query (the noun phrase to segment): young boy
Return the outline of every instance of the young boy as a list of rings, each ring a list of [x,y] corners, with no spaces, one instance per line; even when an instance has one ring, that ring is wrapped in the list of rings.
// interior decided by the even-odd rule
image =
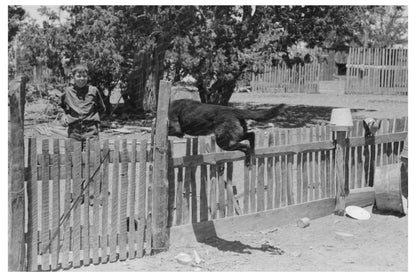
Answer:
[[[98,139],[100,119],[100,115],[99,114],[105,111],[105,106],[101,96],[97,88],[87,84],[88,80],[88,70],[86,66],[82,65],[78,65],[73,68],[72,73],[74,84],[66,88],[62,96],[60,105],[64,112],[61,119],[63,126],[68,127],[68,137],[77,141],[85,142],[88,139],[94,138]]]

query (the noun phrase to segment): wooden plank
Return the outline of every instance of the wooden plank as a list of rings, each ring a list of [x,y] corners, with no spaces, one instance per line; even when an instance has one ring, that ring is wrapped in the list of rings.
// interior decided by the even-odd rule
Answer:
[[[233,170],[233,163],[231,162],[229,162],[225,165],[227,166],[226,181],[226,186],[227,202],[226,211],[227,217],[235,215],[234,214],[234,201],[233,186],[232,182]]]
[[[273,208],[273,199],[274,191],[273,180],[274,175],[273,164],[274,158],[272,157],[268,157],[266,163],[267,161],[267,167],[266,165],[267,171],[267,196],[266,209],[268,209],[268,210]],[[271,130],[268,134],[268,147],[270,147],[274,145],[274,134]]]
[[[176,211],[175,209],[176,217],[176,225],[181,225],[183,221],[182,215],[183,213],[184,201],[184,197],[183,178],[183,167],[179,167],[178,169],[177,167],[177,175],[176,190],[177,188],[176,195]]]
[[[191,178],[192,170],[190,166],[184,164],[185,170],[184,191],[185,191],[184,195],[183,208],[183,220],[182,224],[185,224],[190,222],[190,217],[191,201],[190,197],[191,191]],[[191,154],[191,140],[190,138],[186,138],[186,157],[190,156]]]
[[[274,208],[278,208],[281,207],[281,193],[282,185],[281,166],[281,162],[282,156],[276,156],[275,159],[275,167],[274,165],[275,173],[275,187],[274,204]],[[278,127],[275,132],[275,145],[279,145],[281,140],[280,137],[280,130]]]
[[[208,180],[207,165],[201,165],[200,170],[201,170],[200,177],[200,194],[199,192],[200,198],[200,216],[199,214],[200,221],[207,221],[208,219],[208,205],[207,190]],[[199,147],[200,145],[199,153],[202,154],[206,153],[206,145],[205,138],[201,136]]]
[[[154,165],[154,180],[152,192],[153,201],[152,206],[152,250],[158,252],[167,249],[169,236],[167,231],[168,211],[167,207],[168,203],[168,192],[169,184],[167,179],[168,177],[168,155],[167,151],[168,145],[168,116],[171,91],[171,84],[166,81],[160,81],[160,87],[158,99],[155,140]]]
[[[172,140],[168,140],[168,156],[167,154],[168,162],[168,170],[167,174],[168,182],[168,220],[167,225],[168,223],[168,228],[172,226],[173,224],[174,217],[175,197],[176,197],[175,192],[175,170],[173,166],[172,165],[172,158],[174,151],[174,143]]]
[[[258,166],[257,187],[256,191],[257,195],[257,212],[259,211],[263,211],[264,209],[264,194],[265,190],[264,187],[265,159],[263,158],[258,158]],[[262,131],[258,133],[259,147],[259,148],[263,148],[264,146],[264,131],[263,133]]]
[[[320,176],[320,172],[319,168],[320,164],[319,163],[320,159],[320,155],[321,151],[316,151],[318,152],[313,152],[314,157],[314,190],[315,192],[314,199],[317,200],[320,198],[321,185]],[[316,126],[313,128],[314,132],[314,136],[313,140],[316,141],[320,141],[320,131],[319,126]]]
[[[120,186],[120,219],[119,217],[120,223],[119,230],[120,234],[119,239],[119,260],[123,261],[127,259],[127,251],[126,247],[127,237],[127,210],[128,188],[129,184],[128,179],[128,172],[127,149],[127,140],[122,138],[121,144],[122,142],[121,149],[121,171],[120,177],[121,181]]]
[[[218,207],[219,205],[218,214],[219,218],[221,218],[225,217],[225,211],[226,207],[225,200],[225,184],[224,175],[225,167],[224,163],[219,163],[221,164],[217,164],[218,188],[217,187],[218,195]]]
[[[244,214],[248,214],[250,211],[250,167],[244,161],[244,176],[243,191],[244,195],[243,202],[243,210]]]
[[[188,243],[196,242],[205,240],[211,237],[221,237],[225,235],[240,231],[244,229],[255,231],[265,230],[293,223],[294,219],[306,217],[313,219],[329,215],[333,212],[334,204],[334,199],[325,199],[301,204],[293,205],[283,208],[275,209],[239,216],[229,217],[219,220],[198,223],[193,225],[173,226],[170,230],[171,243],[172,247],[182,247]]]
[[[101,262],[104,263],[108,262],[108,240],[109,230],[108,226],[109,220],[109,172],[109,142],[107,138],[103,144],[103,149],[101,158],[103,159],[102,170],[102,185],[101,189],[102,205],[102,224],[101,233],[102,233],[100,241],[101,255]]]
[[[309,191],[308,184],[308,153],[304,152],[303,154],[302,152],[302,203],[308,202],[309,198],[308,197],[309,193],[307,192]],[[307,130],[309,129],[303,128],[302,131],[302,138],[303,142],[307,141],[308,137],[307,134]]]
[[[62,247],[60,251],[62,253],[61,258],[61,265],[63,269],[68,269],[70,265],[69,262],[69,254],[71,242],[71,233],[70,222],[73,217],[73,212],[70,211],[71,203],[71,190],[72,184],[71,186],[72,177],[71,179],[72,171],[72,159],[73,143],[69,140],[64,140],[65,145],[64,146],[66,159],[65,160],[65,185],[64,194],[65,192],[64,201],[64,216],[69,213],[69,218],[63,222],[62,227],[62,232],[61,230],[63,240]]]
[[[74,220],[73,221],[73,243],[72,247],[73,255],[73,267],[80,267],[80,258],[81,236],[81,203],[79,202],[74,208],[73,216]],[[82,169],[81,160],[81,142],[74,142],[74,152],[72,157],[73,159],[72,163],[73,165],[73,196],[73,204],[81,194],[81,186],[82,182],[81,173]]]
[[[210,196],[209,200],[210,218],[214,220],[217,216],[217,177],[216,164],[214,163],[210,165]],[[210,148],[209,152],[215,152],[215,145],[216,141],[214,136],[211,136]]]
[[[111,202],[111,212],[110,233],[109,237],[110,247],[110,262],[115,262],[117,259],[117,246],[119,226],[118,218],[119,200],[119,155],[117,154],[114,156],[112,181]],[[119,139],[114,143],[115,153],[119,153],[120,143]]]
[[[364,186],[363,183],[364,166],[363,151],[364,150],[362,146],[358,146],[357,149],[357,184],[356,188],[361,188]],[[364,130],[363,123],[364,122],[360,121],[358,123],[358,127],[357,136],[365,139],[364,136]],[[352,137],[350,140],[350,146],[351,146],[355,145],[352,143],[354,139]]]
[[[320,195],[320,199],[323,199],[327,197],[326,194],[327,189],[326,174],[326,151],[321,151],[320,154],[320,183],[321,191],[320,189],[321,194]],[[321,139],[323,142],[326,138],[326,130],[325,126],[321,126]]]
[[[140,143],[139,161],[140,163],[139,169],[140,171],[138,187],[138,215],[137,220],[138,218],[137,237],[137,257],[143,257],[144,253],[144,247],[146,220],[146,173],[147,165],[146,161],[147,147],[147,140],[141,140]]]
[[[100,213],[101,199],[100,195],[101,175],[101,166],[100,162],[101,158],[101,153],[100,144],[98,140],[93,140],[91,147],[92,153],[91,159],[93,167],[92,166],[93,171],[92,174],[95,174],[92,181],[90,185],[93,195],[93,211],[92,215],[93,221],[92,227],[90,235],[91,239],[92,253],[92,260],[93,264],[97,264],[101,261],[99,259],[100,255],[99,251],[100,245]]]
[[[198,194],[196,180],[196,173],[197,167],[192,165],[191,170],[191,218],[192,222],[198,222]],[[194,137],[193,139],[192,137],[192,155],[194,156],[198,155],[198,137]]]
[[[29,170],[31,178],[29,179],[27,184],[28,196],[28,220],[27,243],[27,250],[28,256],[27,265],[28,271],[38,271],[38,223],[39,219],[38,214],[38,193],[37,170],[37,143],[36,138],[29,138],[28,145],[28,160]]]
[[[129,184],[129,190],[128,194],[129,198],[128,219],[129,217],[128,236],[128,258],[133,260],[136,256],[135,245],[135,239],[137,236],[135,224],[138,222],[135,213],[135,209],[136,189],[137,185],[136,180],[136,162],[137,158],[136,156],[137,140],[133,138],[131,148],[132,146],[132,161],[130,165],[129,175],[130,179]],[[127,152],[127,146],[125,150]]]
[[[83,208],[81,211],[81,229],[82,239],[81,241],[82,245],[81,249],[83,250],[83,265],[90,265],[90,200],[91,186],[90,179],[92,175],[91,164],[91,140],[88,140],[85,142],[86,146],[85,154],[83,151],[82,155],[84,154],[86,155],[84,167],[83,165],[82,170],[82,177],[85,181],[81,189],[85,188],[83,194]]]
[[[57,234],[55,238],[51,241],[51,269],[55,271],[58,267],[59,257],[59,247],[61,238],[60,229],[60,218],[61,214],[60,199],[60,193],[61,187],[60,180],[59,175],[60,177],[59,150],[59,139],[53,139],[53,144],[52,167],[51,174],[53,179],[52,186],[52,211],[51,215],[52,219],[51,234]]]
[[[50,203],[49,194],[49,159],[49,139],[42,139],[42,174],[41,205],[41,234],[42,250],[47,249],[50,241],[50,235],[49,222],[50,218],[49,207]],[[49,248],[46,253],[42,253],[42,270],[50,270],[50,265]]]
[[[288,180],[287,175],[287,156],[282,156],[281,159],[281,168],[282,182],[281,201],[281,206],[286,206],[288,202],[287,199],[287,189],[288,185],[287,184]],[[280,135],[280,141],[281,143],[286,145],[287,143],[287,130],[281,130]]]
[[[298,204],[302,203],[302,154],[297,152],[296,157],[296,173],[297,171],[296,178],[296,204]],[[297,127],[296,132],[296,136],[297,138],[296,143],[298,144],[302,143],[302,129]]]
[[[298,144],[288,145],[284,145],[276,146],[268,148],[257,148],[255,151],[255,156],[258,158],[262,157],[262,158],[271,156],[292,154],[296,154],[300,152],[310,152],[334,149],[334,145],[332,141],[324,141],[322,142],[313,142]],[[201,155],[177,157],[173,158],[173,167],[184,166],[196,166],[202,164],[223,163],[233,161],[241,160],[245,159],[245,154],[240,151],[226,151],[228,152],[210,153]]]
[[[293,167],[294,159],[294,154],[290,154],[286,156],[287,162],[287,190],[286,188],[287,194],[287,204],[292,206],[295,202],[294,189]],[[289,144],[289,141],[294,141],[294,134],[293,130],[288,130],[287,137],[286,136],[287,144]]]

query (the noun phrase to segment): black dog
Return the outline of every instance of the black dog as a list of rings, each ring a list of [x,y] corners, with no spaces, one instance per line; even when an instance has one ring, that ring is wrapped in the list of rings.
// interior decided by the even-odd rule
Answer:
[[[281,104],[269,110],[263,111],[252,111],[233,108],[224,106],[209,104],[205,104],[189,99],[181,99],[172,102],[169,113],[169,130],[168,134],[172,136],[182,137],[186,134],[193,136],[202,136],[211,134],[215,134],[217,145],[224,150],[230,151],[237,150],[244,152],[246,155],[246,164],[251,165],[251,156],[254,152],[255,146],[255,136],[254,132],[247,132],[247,126],[246,119],[250,119],[258,121],[265,121],[281,114],[288,108],[285,104]],[[241,143],[242,140],[249,140],[249,145]]]

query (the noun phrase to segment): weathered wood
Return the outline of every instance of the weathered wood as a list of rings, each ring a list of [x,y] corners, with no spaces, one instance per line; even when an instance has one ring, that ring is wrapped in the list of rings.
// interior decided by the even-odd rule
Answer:
[[[227,234],[243,230],[259,231],[294,223],[296,219],[306,217],[313,219],[329,215],[333,212],[334,206],[334,199],[325,199],[321,200],[289,206],[283,208],[268,210],[261,212],[241,216],[227,217],[222,219],[179,226],[175,226],[170,229],[171,245],[181,247],[197,241],[202,241],[211,237],[221,237]]]
[[[80,267],[80,258],[81,236],[81,206],[80,201],[75,205],[73,215],[73,243],[72,247],[73,253],[73,267]],[[81,165],[81,142],[74,142],[74,152],[72,157],[73,159],[72,163],[73,165],[73,193],[74,197],[73,198],[72,203],[74,203],[81,194],[81,186],[82,182],[81,173],[82,170]]]
[[[175,170],[173,166],[172,165],[172,159],[171,159],[173,155],[174,147],[173,141],[168,141],[168,194],[168,227],[172,227],[174,218],[174,214],[175,196],[176,198],[175,191]]]
[[[185,224],[190,222],[191,206],[191,198],[190,200],[191,194],[191,178],[192,170],[190,166],[185,166],[184,164],[185,169],[184,190],[184,194],[183,209],[182,207],[183,213],[183,219],[182,223]],[[191,155],[191,139],[187,137],[186,142],[186,155],[187,157]]]
[[[92,254],[92,260],[93,264],[98,264],[100,255],[99,254],[99,250],[100,246],[99,242],[100,238],[100,207],[102,203],[100,195],[101,175],[102,177],[101,168],[101,156],[100,145],[98,140],[94,140],[92,144],[93,156],[91,156],[92,168],[92,174],[95,174],[92,179],[90,184],[92,191],[93,199],[92,226],[90,234],[91,238]]]
[[[108,226],[109,220],[109,193],[110,195],[109,186],[109,155],[108,157],[109,149],[109,141],[105,140],[103,145],[103,149],[101,159],[103,159],[102,170],[102,185],[101,189],[102,209],[102,233],[100,241],[101,255],[101,262],[104,263],[108,262],[108,240],[109,230]]]
[[[140,164],[139,168],[140,172],[138,186],[138,215],[137,220],[138,218],[137,235],[137,257],[143,257],[144,253],[145,228],[146,226],[146,173],[147,165],[146,161],[147,147],[147,140],[141,140],[140,145],[139,160]]]
[[[267,171],[267,196],[266,209],[268,209],[268,210],[273,208],[273,202],[274,188],[273,181],[274,177],[273,164],[273,157],[268,157],[266,161],[267,163],[267,167],[266,165]],[[268,147],[270,147],[274,145],[274,135],[272,131],[271,130],[268,134]]]
[[[28,179],[27,187],[28,193],[28,223],[27,246],[28,259],[27,262],[27,271],[36,271],[38,268],[38,219],[39,221],[38,212],[38,184],[36,176],[37,174],[37,162],[36,158],[37,154],[37,144],[35,138],[29,138],[28,145],[28,160],[29,170],[31,178]],[[9,266],[9,272],[11,269]]]
[[[191,184],[191,221],[193,222],[197,222],[198,220],[198,196],[196,178],[196,173],[197,167],[192,165],[191,170],[191,174],[190,178]],[[192,140],[192,151],[191,155],[198,155],[198,139],[199,138],[195,137]]]
[[[68,214],[72,215],[68,219],[64,221],[62,227],[62,231],[63,241],[61,251],[62,255],[61,256],[61,262],[62,268],[66,269],[70,267],[69,260],[69,254],[71,242],[71,236],[70,219],[73,218],[73,212],[70,211],[71,201],[72,196],[71,195],[71,191],[72,183],[71,185],[72,157],[71,153],[73,148],[73,144],[71,141],[65,140],[65,152],[66,156],[65,165],[65,172],[66,176],[65,181],[65,188],[64,193],[65,191],[64,202],[64,215]]]
[[[167,212],[168,174],[167,169],[168,165],[167,156],[167,148],[168,138],[167,134],[168,130],[168,115],[171,91],[171,86],[169,82],[162,81],[160,84],[160,88],[158,100],[155,141],[154,164],[154,181],[152,191],[153,202],[152,207],[152,247],[153,251],[159,251],[167,249],[168,245],[167,219],[168,215]]]
[[[265,164],[265,160],[263,157],[259,157],[261,158],[258,158],[258,162],[257,183],[257,187],[256,191],[257,197],[257,212],[265,210],[264,209],[264,191],[265,193],[264,184]],[[257,137],[259,142],[259,147],[262,148],[264,147],[264,132],[259,132]]]
[[[345,177],[346,173],[345,169],[346,165],[345,161],[346,157],[346,137],[347,133],[344,131],[337,131],[336,135],[337,143],[335,153],[336,159],[335,157],[336,180],[336,201],[335,214],[343,215],[345,211],[345,197],[348,196],[349,191],[347,186]]]
[[[281,206],[281,193],[282,185],[281,166],[281,162],[282,156],[276,156],[275,159],[275,189],[274,204],[274,208],[280,208]],[[280,129],[276,129],[275,134],[275,145],[277,145],[281,144],[280,133]]]
[[[226,164],[227,168],[226,179],[226,186],[227,204],[226,209],[227,217],[235,215],[234,214],[234,205],[235,201],[233,191],[232,177],[233,175],[233,164],[234,163],[230,162]]]
[[[119,219],[120,223],[119,228],[119,232],[120,232],[118,244],[119,244],[119,260],[123,261],[127,259],[127,211],[128,189],[129,184],[128,177],[128,173],[127,150],[127,143],[126,139],[122,139],[121,144],[121,157],[120,192],[120,210]]]
[[[42,179],[41,200],[42,198],[41,205],[41,234],[42,250],[47,249],[46,253],[42,253],[42,270],[50,270],[49,251],[48,245],[50,242],[50,237],[49,220],[50,220],[49,203],[50,199],[49,194],[49,181],[50,177],[49,170],[49,162],[50,164],[49,155],[49,139],[42,139],[42,158],[43,156],[42,165]]]
[[[86,161],[84,165],[82,173],[82,177],[85,182],[81,190],[85,187],[83,194],[83,208],[81,212],[81,227],[82,233],[81,232],[82,240],[83,259],[83,265],[90,265],[90,253],[91,255],[90,246],[90,221],[89,223],[90,215],[90,198],[91,186],[90,179],[92,175],[91,164],[91,154],[92,156],[91,149],[92,151],[91,144],[91,140],[86,140],[86,149],[85,153],[86,157]]]
[[[60,231],[59,220],[61,215],[60,200],[60,192],[61,188],[59,176],[60,176],[59,171],[60,167],[59,162],[59,139],[53,139],[53,153],[51,161],[52,163],[52,169],[51,173],[53,181],[52,184],[52,207],[53,207],[51,215],[51,234],[57,233],[56,237],[51,241],[51,269],[55,271],[58,267],[59,257],[59,248],[61,236]]]
[[[110,250],[110,262],[115,262],[117,259],[117,236],[119,229],[118,217],[119,207],[119,155],[115,155],[114,164],[113,162],[112,182],[111,187],[112,185],[111,198],[111,215],[110,232],[109,236]],[[120,152],[119,151],[120,143],[118,139],[114,145],[116,153]]]
[[[201,165],[200,170],[201,170],[200,177],[200,194],[199,192],[200,198],[200,216],[199,214],[200,221],[207,221],[208,219],[208,198],[207,196],[208,180],[207,165]],[[202,137],[199,146],[200,146],[199,153],[203,155],[206,151],[206,145],[205,138]]]
[[[8,267],[9,271],[22,271],[26,270],[26,254],[24,233],[25,229],[25,212],[26,208],[25,204],[24,177],[25,168],[24,151],[24,117],[25,95],[25,90],[27,78],[23,77],[18,77],[9,83],[8,91],[9,101],[9,123],[10,129],[8,143],[9,178],[8,187]],[[32,270],[35,266],[36,258],[31,264]]]

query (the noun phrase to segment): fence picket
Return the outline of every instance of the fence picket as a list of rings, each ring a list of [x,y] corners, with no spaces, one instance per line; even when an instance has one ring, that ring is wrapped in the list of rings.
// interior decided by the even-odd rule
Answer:
[[[104,263],[108,262],[108,234],[109,212],[109,158],[108,154],[110,150],[109,149],[109,143],[108,139],[103,142],[103,149],[101,159],[103,159],[102,170],[102,186],[101,190],[102,204],[102,233],[100,241],[101,255],[101,261]]]
[[[73,251],[73,267],[80,267],[80,258],[81,236],[81,205],[80,200],[77,205],[76,204],[73,213],[74,217],[73,224],[73,243],[72,247]],[[73,194],[72,203],[77,200],[78,197],[82,197],[81,194],[81,182],[82,178],[81,176],[82,168],[81,161],[82,163],[81,154],[81,142],[74,142],[73,165]]]
[[[127,210],[128,188],[129,184],[128,179],[128,159],[127,144],[127,140],[123,138],[122,142],[121,153],[121,172],[120,177],[121,181],[120,186],[120,217],[119,219],[120,221],[119,249],[119,259],[122,261],[127,259],[127,251],[126,247],[127,239]]]
[[[96,173],[95,174],[90,185],[92,189],[93,203],[92,210],[93,208],[93,217],[92,215],[93,222],[90,235],[91,239],[92,251],[92,260],[93,264],[98,264],[100,255],[99,253],[100,243],[99,245],[100,235],[100,219],[99,215],[101,202],[100,191],[101,175],[100,153],[101,155],[100,145],[99,141],[95,140],[91,144],[92,154],[93,154],[91,158],[92,166],[92,174]]]
[[[51,176],[53,180],[52,185],[52,201],[51,225],[51,233],[53,234],[57,233],[56,237],[51,241],[51,269],[55,271],[58,267],[59,257],[59,248],[61,237],[59,223],[60,225],[59,219],[61,215],[60,198],[60,192],[61,188],[60,177],[59,148],[59,139],[53,139],[53,150],[52,161]]]
[[[82,151],[81,156],[85,158],[83,160],[84,162],[82,168],[82,177],[85,181],[81,189],[85,188],[83,195],[83,208],[81,211],[81,231],[82,239],[81,241],[82,245],[81,249],[83,254],[83,265],[90,265],[90,224],[89,220],[90,216],[90,194],[91,188],[90,177],[92,176],[91,163],[91,140],[87,140],[85,143],[86,152]]]
[[[34,138],[29,138],[28,145],[28,156],[29,176],[27,185],[28,195],[28,251],[27,249],[28,255],[28,271],[36,271],[38,268],[38,223],[39,219],[38,212],[38,192],[37,169],[37,140]]]
[[[273,168],[273,157],[268,157],[266,163],[267,161],[267,167],[266,165],[267,171],[267,191],[266,189],[267,194],[267,198],[266,209],[268,210],[273,208],[273,198],[274,192],[273,179],[274,175]],[[270,147],[274,145],[274,135],[272,130],[268,134],[268,146]]]
[[[207,189],[208,179],[207,170],[207,166],[203,164],[200,167],[201,172],[200,175],[200,213],[199,217],[201,222],[203,221],[207,221],[208,219],[208,208]],[[206,153],[206,144],[205,139],[203,136],[200,140],[199,147],[200,145],[199,153],[202,154]]]
[[[135,225],[138,223],[138,220],[135,213],[136,187],[137,187],[136,176],[137,146],[137,140],[133,138],[131,146],[132,148],[131,155],[130,175],[129,194],[129,203],[128,216],[129,220],[128,235],[128,253],[129,259],[133,259],[136,257],[135,244],[135,240],[137,237],[137,233]]]
[[[111,204],[111,211],[110,234],[109,238],[110,246],[110,262],[116,261],[117,257],[118,228],[119,226],[118,222],[119,202],[120,204],[119,197],[119,144],[119,140],[114,141],[114,151],[113,170],[112,181]]]
[[[146,221],[146,177],[147,165],[146,161],[147,149],[147,140],[141,140],[140,143],[139,161],[140,163],[139,168],[140,172],[138,186],[138,211],[137,242],[137,257],[143,257],[144,253],[144,244]],[[150,225],[146,226],[149,227]]]
[[[265,162],[265,158],[258,158],[257,187],[256,191],[257,197],[257,211],[263,211],[264,209],[264,176],[265,170],[264,166]],[[261,131],[255,135],[258,138],[259,142],[259,148],[263,148],[264,146],[264,133],[265,132]]]
[[[281,154],[274,157],[275,161],[275,167],[274,165],[275,173],[275,195],[274,200],[275,198],[274,204],[274,208],[279,208],[281,207],[281,203],[282,177],[282,172],[281,168],[282,158]],[[281,144],[281,139],[280,134],[281,130],[280,128],[276,128],[275,135],[275,144],[276,146]]]

